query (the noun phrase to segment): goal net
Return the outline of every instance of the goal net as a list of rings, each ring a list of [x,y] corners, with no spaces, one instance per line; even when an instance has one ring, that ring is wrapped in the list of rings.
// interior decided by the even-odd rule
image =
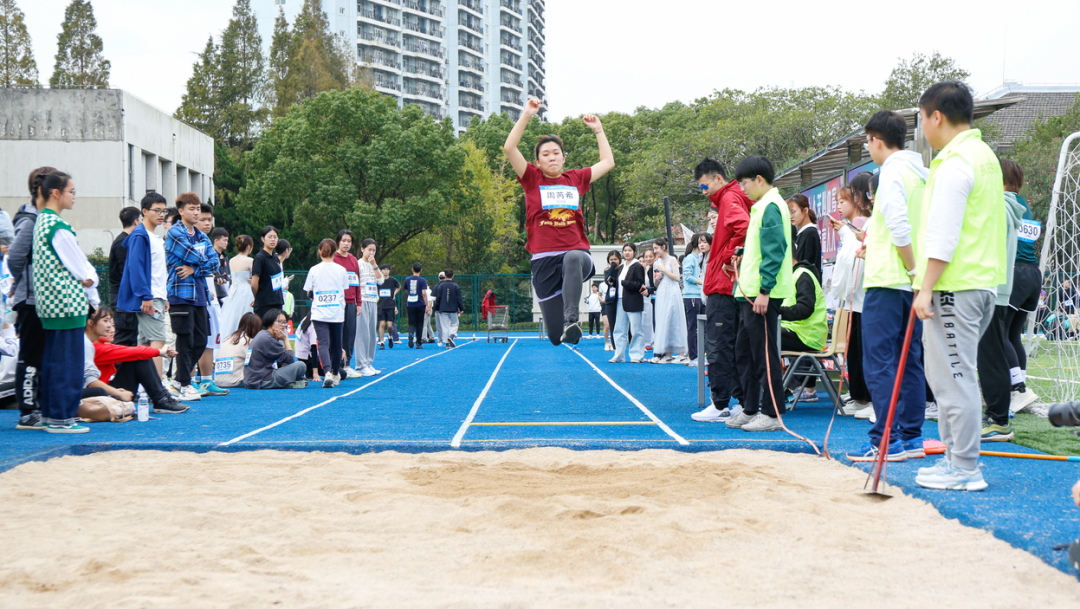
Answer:
[[[1066,138],[1061,148],[1050,206],[1042,236],[1040,266],[1043,272],[1043,297],[1035,315],[1030,317],[1025,343],[1028,352],[1027,383],[1038,394],[1040,404],[1045,405],[1062,402],[1080,400],[1080,291],[1076,288],[1080,275],[1080,170],[1080,132]]]

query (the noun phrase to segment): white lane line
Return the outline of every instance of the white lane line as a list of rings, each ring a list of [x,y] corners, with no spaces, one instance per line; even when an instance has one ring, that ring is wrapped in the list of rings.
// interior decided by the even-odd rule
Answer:
[[[508,356],[518,341],[516,338],[499,362],[473,406],[467,417],[455,435],[451,443],[451,447],[455,448],[459,448],[463,438],[468,428],[472,422],[482,402],[485,398],[502,366]]]
[[[597,373],[641,410],[646,416],[654,422],[670,436],[682,445],[689,445],[689,442],[676,433],[633,396],[615,382],[582,354],[575,350],[564,344],[569,349],[592,367]]]
[[[444,350],[427,357],[420,359],[393,371],[387,374],[381,375],[376,379],[349,392],[331,398],[323,402],[294,414],[269,425],[219,444],[219,447],[228,446],[273,428],[304,415],[312,411],[329,404],[339,399],[350,396],[384,380],[406,369],[430,359],[458,349],[452,350]],[[466,343],[463,347],[474,343]]]

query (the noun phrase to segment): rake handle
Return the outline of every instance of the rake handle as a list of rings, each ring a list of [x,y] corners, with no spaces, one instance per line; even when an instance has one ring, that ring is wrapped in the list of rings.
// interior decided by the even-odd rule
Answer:
[[[874,469],[873,492],[878,492],[879,481],[884,467],[891,433],[891,428],[893,421],[904,374],[916,317],[916,313],[913,305],[909,315],[900,357],[897,374],[894,384],[889,408],[878,454]]]

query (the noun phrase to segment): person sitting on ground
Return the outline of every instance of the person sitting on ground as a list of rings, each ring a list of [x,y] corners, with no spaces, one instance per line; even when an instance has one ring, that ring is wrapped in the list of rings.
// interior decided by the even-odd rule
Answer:
[[[279,309],[271,309],[262,316],[263,328],[250,343],[250,352],[244,373],[244,386],[249,389],[301,389],[307,387],[305,363],[296,361],[294,353],[286,347],[287,318],[284,312]],[[272,367],[276,362],[277,370]]]
[[[230,388],[243,387],[244,377],[245,364],[251,341],[262,329],[262,322],[254,313],[248,312],[240,318],[237,330],[224,338],[215,360],[215,380],[220,387]]]
[[[781,350],[812,353],[823,351],[826,345],[828,330],[824,293],[816,274],[816,268],[808,261],[800,260],[797,252],[793,252],[792,262],[794,270],[795,294],[785,299],[781,304],[780,310],[781,322]],[[798,401],[805,402],[817,402],[816,380],[810,377]]]
[[[87,385],[83,397],[106,396],[125,401],[138,400],[137,393],[141,385],[146,393],[155,413],[175,414],[185,412],[189,407],[171,396],[163,386],[153,359],[157,357],[175,357],[176,352],[172,347],[125,346],[114,344],[115,324],[113,311],[107,307],[100,307],[88,320],[85,332],[88,348],[85,356]]]

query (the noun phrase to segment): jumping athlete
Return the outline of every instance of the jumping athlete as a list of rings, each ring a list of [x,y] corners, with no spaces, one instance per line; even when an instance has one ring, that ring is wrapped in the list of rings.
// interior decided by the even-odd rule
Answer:
[[[531,98],[504,144],[504,152],[510,161],[525,192],[526,208],[527,249],[531,254],[532,284],[548,328],[548,338],[554,346],[565,342],[576,345],[583,335],[578,320],[583,283],[591,278],[595,270],[589,250],[590,244],[586,235],[579,201],[589,190],[590,184],[608,173],[615,165],[611,149],[604,133],[600,119],[593,115],[584,115],[583,122],[597,135],[600,161],[590,168],[563,171],[565,153],[561,139],[553,134],[540,137],[534,149],[535,165],[528,163],[518,147],[530,119],[537,113],[542,102]]]

